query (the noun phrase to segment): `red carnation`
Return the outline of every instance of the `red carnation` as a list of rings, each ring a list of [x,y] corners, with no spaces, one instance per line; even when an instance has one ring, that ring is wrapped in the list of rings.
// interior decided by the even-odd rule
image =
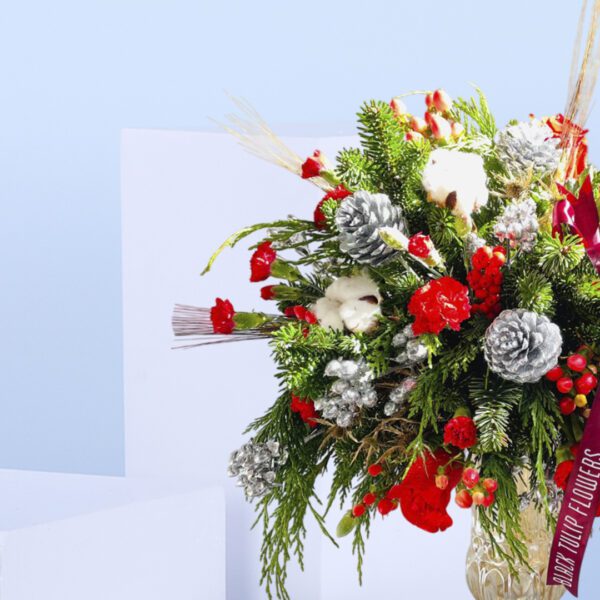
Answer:
[[[317,229],[325,229],[327,224],[326,218],[322,210],[322,205],[328,200],[335,200],[339,202],[352,194],[342,184],[333,189],[327,192],[327,193],[320,201],[314,211],[314,222]]]
[[[457,462],[449,463],[453,456],[442,449],[438,449],[434,454],[428,453],[420,457],[413,463],[404,479],[400,484],[399,497],[402,513],[409,522],[418,527],[432,533],[443,531],[452,525],[453,521],[447,512],[447,508],[451,498],[451,491],[456,487],[460,480],[463,468],[461,464]],[[448,486],[442,490],[436,486],[436,477],[439,473],[441,469],[448,478]]]
[[[462,449],[470,448],[477,443],[477,430],[473,419],[467,416],[458,416],[451,419],[446,425],[444,431],[444,444],[450,444]]]
[[[268,285],[263,287],[262,286],[260,293],[262,299],[267,300],[272,300],[276,298],[276,295],[274,290],[275,286],[276,285]]]
[[[214,333],[227,334],[231,334],[235,328],[234,318],[235,312],[232,303],[228,300],[223,300],[217,297],[215,305],[210,309],[210,316]]]
[[[408,311],[416,317],[412,327],[415,335],[431,333],[438,334],[447,326],[456,331],[460,330],[460,323],[469,318],[471,309],[468,296],[468,288],[453,278],[445,276],[435,280],[431,281],[416,291],[409,301]]]
[[[319,424],[313,420],[314,418],[319,416],[315,410],[313,401],[307,398],[301,398],[293,394],[290,406],[292,412],[298,413],[303,422],[307,423],[311,428],[315,427]]]
[[[432,248],[432,244],[429,236],[419,233],[414,235],[409,239],[408,248],[409,253],[417,257],[422,259],[426,258],[430,255]]]
[[[315,150],[312,156],[307,158],[302,165],[302,173],[301,175],[303,179],[307,179],[319,176],[325,165],[324,160],[321,154],[320,150]]]
[[[271,266],[277,257],[276,251],[273,249],[270,241],[265,241],[259,245],[253,254],[250,261],[251,269],[251,273],[250,282],[258,282],[266,280],[271,274]]]

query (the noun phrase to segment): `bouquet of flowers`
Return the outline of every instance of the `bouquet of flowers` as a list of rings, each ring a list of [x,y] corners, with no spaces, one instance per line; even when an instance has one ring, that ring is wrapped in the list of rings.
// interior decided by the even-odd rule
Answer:
[[[231,130],[255,153],[288,169],[316,187],[314,212],[299,206],[300,216],[248,227],[229,238],[209,262],[208,271],[219,252],[260,231],[262,237],[251,248],[249,280],[262,285],[257,293],[273,307],[263,312],[242,312],[228,299],[217,299],[212,309],[176,306],[173,330],[190,346],[237,340],[267,339],[277,366],[281,394],[267,411],[249,426],[247,442],[232,454],[228,470],[256,506],[265,535],[262,548],[263,580],[268,596],[289,597],[285,588],[286,564],[293,553],[302,561],[306,517],[310,513],[334,544],[326,522],[327,509],[339,502],[347,511],[335,533],[352,536],[360,572],[368,529],[375,519],[403,518],[431,534],[453,525],[446,508],[452,500],[465,510],[473,507],[494,551],[516,571],[529,560],[520,518],[524,506],[532,505],[555,529],[562,493],[576,485],[573,472],[600,467],[587,452],[585,433],[593,418],[592,407],[600,360],[600,287],[598,273],[599,218],[594,197],[600,178],[587,159],[586,130],[582,129],[587,105],[580,97],[563,114],[513,121],[499,129],[481,90],[472,99],[453,99],[442,89],[422,93],[424,117],[409,113],[404,97],[364,103],[357,116],[361,147],[341,149],[332,165],[319,149],[306,159],[294,155],[246,105],[247,118],[236,118]],[[315,495],[315,480],[328,469],[333,476],[328,500],[322,505]],[[556,583],[572,584],[559,568]],[[599,499],[594,487],[590,503],[594,513]],[[587,80],[582,67],[579,91]]]

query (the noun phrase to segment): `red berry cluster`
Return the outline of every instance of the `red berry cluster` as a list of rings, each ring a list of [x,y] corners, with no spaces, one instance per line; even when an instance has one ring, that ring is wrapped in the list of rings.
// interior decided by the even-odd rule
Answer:
[[[395,484],[389,489],[378,496],[374,491],[370,491],[363,496],[362,502],[356,505],[352,509],[352,515],[356,518],[362,517],[369,508],[375,506],[378,512],[383,516],[385,516],[394,510],[398,508],[401,488],[399,484]],[[383,467],[380,463],[376,463],[369,466],[367,471],[371,477],[376,478],[382,473]]]
[[[560,410],[563,415],[570,415],[578,408],[583,410],[583,414],[586,419],[589,415],[588,400],[587,396],[596,389],[598,382],[597,376],[598,370],[595,364],[591,364],[594,358],[592,351],[584,346],[575,353],[568,356],[565,364],[556,366],[546,373],[546,379],[554,383],[558,392],[562,395],[559,404]]]
[[[484,246],[476,250],[472,257],[471,262],[473,268],[467,275],[467,279],[476,299],[472,306],[472,313],[481,313],[491,320],[501,312],[500,299],[500,294],[503,277],[501,270],[506,261],[506,250],[500,246],[493,247]]]
[[[498,488],[498,484],[495,479],[489,478],[481,479],[480,474],[475,468],[466,468],[463,472],[461,483],[459,484],[455,498],[455,502],[459,507],[467,509],[474,505],[479,506],[490,507],[495,501],[495,493]]]

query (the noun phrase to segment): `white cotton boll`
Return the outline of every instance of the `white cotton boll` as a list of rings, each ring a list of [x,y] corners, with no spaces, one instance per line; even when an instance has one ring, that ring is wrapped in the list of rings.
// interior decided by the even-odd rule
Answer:
[[[470,221],[470,215],[486,204],[488,200],[487,178],[482,159],[479,155],[463,152],[456,150],[436,149],[431,154],[422,176],[422,184],[428,195],[429,200],[440,206],[449,208],[453,213],[467,221]]]
[[[342,303],[348,300],[371,296],[374,296],[379,303],[381,299],[379,291],[374,281],[367,275],[364,274],[351,277],[341,277],[335,280],[327,289],[325,293],[326,297],[337,302]]]
[[[319,323],[322,327],[340,331],[344,329],[344,324],[342,319],[339,314],[339,303],[325,297],[320,299],[313,305],[312,309]]]
[[[339,314],[345,326],[354,333],[365,332],[369,331],[375,327],[378,321],[377,316],[381,314],[380,306],[365,300],[356,299],[354,300],[349,300],[341,304],[339,310]]]
[[[341,277],[332,282],[325,292],[325,297],[320,299],[313,305],[312,309],[322,327],[330,328],[336,330],[343,330],[344,326],[349,330],[355,333],[369,331],[377,325],[378,317],[381,313],[380,305],[382,297],[375,283],[366,273],[351,277]]]

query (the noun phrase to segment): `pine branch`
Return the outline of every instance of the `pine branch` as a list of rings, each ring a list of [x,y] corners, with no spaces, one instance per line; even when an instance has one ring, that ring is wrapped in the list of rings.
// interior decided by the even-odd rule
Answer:
[[[522,390],[520,386],[492,376],[485,378],[473,378],[469,385],[469,396],[476,407],[474,419],[478,432],[479,443],[478,448],[481,453],[500,452],[510,444],[509,429],[511,413],[521,400],[522,396]]]
[[[348,190],[364,190],[372,192],[377,192],[378,190],[375,178],[376,169],[375,164],[359,149],[355,148],[345,149],[338,152],[337,159],[336,173]]]
[[[486,98],[481,89],[475,86],[477,98],[473,97],[467,100],[460,97],[454,101],[454,115],[456,119],[462,121],[466,131],[471,138],[477,131],[489,139],[493,139],[497,130],[494,117],[490,109]]]
[[[563,278],[572,272],[580,263],[585,255],[585,249],[581,239],[578,235],[565,234],[562,238],[546,233],[542,233],[538,242],[535,248],[535,253],[538,259],[538,263],[545,275],[554,279],[559,279]]]
[[[541,314],[545,314],[551,317],[554,313],[554,293],[550,282],[543,274],[533,271],[529,271],[522,274],[518,279],[517,285],[518,307]]]

